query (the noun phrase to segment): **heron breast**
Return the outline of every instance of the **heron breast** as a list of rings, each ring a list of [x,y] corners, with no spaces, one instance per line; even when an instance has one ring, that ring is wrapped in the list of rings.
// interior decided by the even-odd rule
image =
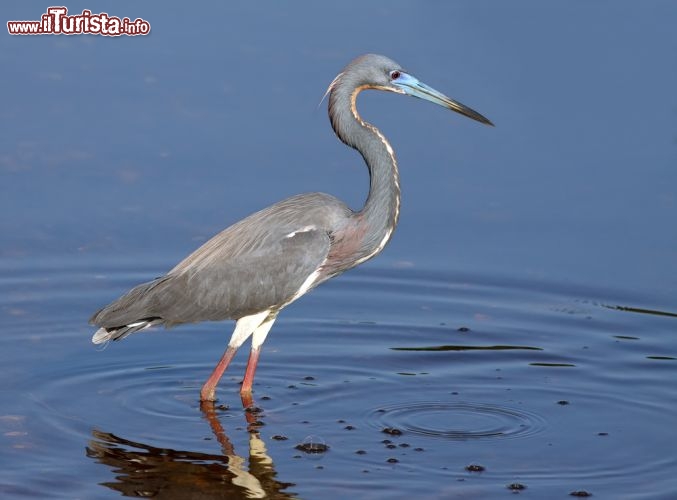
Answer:
[[[363,257],[362,252],[367,231],[367,224],[357,224],[345,230],[334,233],[330,250],[325,263],[322,268],[323,274],[334,275],[350,268],[359,263],[361,258]]]

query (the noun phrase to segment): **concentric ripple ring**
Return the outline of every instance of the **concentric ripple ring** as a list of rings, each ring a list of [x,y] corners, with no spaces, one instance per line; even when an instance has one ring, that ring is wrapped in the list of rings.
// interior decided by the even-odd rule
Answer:
[[[392,427],[411,434],[430,437],[457,440],[511,438],[520,438],[532,435],[541,431],[546,427],[544,419],[536,414],[512,407],[472,402],[412,402],[380,407],[369,413],[369,422],[378,427]]]

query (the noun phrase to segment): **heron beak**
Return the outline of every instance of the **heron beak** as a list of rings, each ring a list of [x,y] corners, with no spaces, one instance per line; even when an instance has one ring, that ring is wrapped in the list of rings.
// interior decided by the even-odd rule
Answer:
[[[493,126],[492,122],[481,114],[466,106],[446,96],[440,92],[419,81],[418,79],[406,73],[401,72],[399,77],[391,82],[397,92],[426,100],[450,109],[463,115],[485,124]]]

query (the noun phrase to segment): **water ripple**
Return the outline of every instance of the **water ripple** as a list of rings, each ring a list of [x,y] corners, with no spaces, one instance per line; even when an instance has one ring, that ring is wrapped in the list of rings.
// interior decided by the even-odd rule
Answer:
[[[136,476],[139,456],[169,463],[164,480],[195,477],[194,466],[228,448],[232,463],[260,464],[260,450],[269,447],[266,463],[279,464],[283,479],[305,484],[311,479],[311,491],[329,491],[350,479],[360,491],[394,485],[409,496],[449,485],[468,487],[481,476],[465,470],[469,463],[486,467],[481,477],[495,494],[517,479],[535,493],[556,485],[557,494],[589,487],[596,494],[639,491],[636,477],[660,492],[674,492],[675,444],[672,419],[677,398],[673,384],[675,359],[674,315],[666,305],[631,293],[555,284],[401,270],[356,272],[322,287],[284,312],[266,343],[254,388],[260,436],[250,433],[250,415],[242,411],[238,390],[247,355],[240,352],[219,387],[220,404],[210,420],[200,409],[197,392],[223,350],[233,324],[187,325],[170,332],[155,329],[96,353],[89,340],[93,329],[85,324],[92,311],[134,283],[152,276],[131,266],[110,269],[105,280],[82,266],[10,271],[0,279],[0,318],[3,322],[2,350],[7,359],[0,385],[0,431],[10,445],[0,452],[15,485],[30,484],[46,494],[52,489],[34,483],[25,464],[53,471],[52,481],[83,467],[85,443],[112,471],[99,470],[91,488],[120,476],[117,468],[128,469],[133,489],[147,477]],[[293,447],[318,435],[331,449],[312,461]],[[221,468],[205,474],[204,478],[221,477]],[[78,486],[82,477],[68,477]]]
[[[492,404],[472,402],[435,402],[423,401],[394,404],[376,409],[369,413],[369,421],[372,426],[393,428],[416,435],[462,441],[480,439],[516,438],[529,436],[540,432],[546,427],[544,419],[539,415],[516,408]]]

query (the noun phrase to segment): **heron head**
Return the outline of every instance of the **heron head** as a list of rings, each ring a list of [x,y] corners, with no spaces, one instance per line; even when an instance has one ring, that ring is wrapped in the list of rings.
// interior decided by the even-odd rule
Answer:
[[[487,125],[494,125],[491,121],[476,111],[450,98],[422,82],[406,71],[394,61],[384,56],[373,54],[367,54],[356,59],[344,70],[343,75],[351,74],[360,79],[358,84],[366,88],[372,88],[420,98],[452,110]]]

